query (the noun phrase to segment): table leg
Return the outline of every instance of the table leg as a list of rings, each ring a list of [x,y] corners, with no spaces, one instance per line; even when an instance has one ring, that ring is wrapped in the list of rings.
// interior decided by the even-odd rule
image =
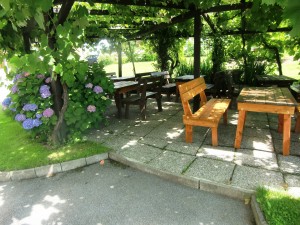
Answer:
[[[243,130],[245,122],[246,112],[245,110],[239,110],[238,125],[237,125],[235,141],[234,147],[238,149],[239,148],[240,148],[242,138]]]
[[[288,156],[289,155],[290,147],[290,138],[291,122],[291,115],[287,114],[284,114],[283,119],[283,154],[284,156]]]
[[[117,92],[115,92],[114,99],[115,99],[115,103],[117,108],[117,118],[121,118],[122,116],[122,107],[121,98],[121,94],[120,94]]]

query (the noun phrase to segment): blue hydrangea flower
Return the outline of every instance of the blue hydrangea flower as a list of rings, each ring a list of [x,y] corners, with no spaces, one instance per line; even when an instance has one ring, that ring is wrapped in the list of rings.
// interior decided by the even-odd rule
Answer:
[[[97,94],[102,93],[103,92],[103,88],[99,86],[95,86],[93,89],[93,91]]]
[[[15,83],[24,76],[20,75],[22,74],[16,74],[13,80],[14,84]]]
[[[23,114],[18,114],[15,116],[15,120],[21,122],[25,121],[26,120],[26,116]]]
[[[25,119],[27,120],[23,121],[22,125],[24,129],[29,130],[33,128],[34,128],[34,124],[33,119]]]
[[[17,93],[19,90],[17,86],[18,85],[14,85],[13,87],[12,85],[11,91],[13,94]]]
[[[11,104],[11,99],[12,98],[8,97],[4,99],[2,103],[2,106],[7,107]]]
[[[50,86],[46,85],[42,85],[40,88],[39,92],[40,92],[42,98],[48,98],[50,95],[51,97]]]
[[[24,105],[22,109],[25,111],[34,111],[38,108],[36,104],[27,104],[25,105]]]
[[[42,123],[43,122],[38,119],[33,119],[33,122],[32,123],[34,127],[37,127],[41,125]]]
[[[36,118],[39,119],[42,117],[42,114],[38,113],[36,113]]]

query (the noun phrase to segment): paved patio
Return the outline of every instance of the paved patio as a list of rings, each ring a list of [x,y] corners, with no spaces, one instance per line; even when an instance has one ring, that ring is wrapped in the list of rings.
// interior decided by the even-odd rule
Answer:
[[[234,143],[238,114],[234,104],[229,111],[228,120],[228,125],[220,124],[218,132],[219,147],[211,147],[211,133],[209,128],[195,127],[193,134],[193,143],[185,143],[185,132],[182,120],[182,110],[181,103],[163,101],[163,112],[157,112],[156,101],[148,101],[147,116],[146,122],[139,120],[138,106],[130,106],[130,119],[119,119],[115,118],[116,108],[114,104],[109,108],[107,114],[109,124],[91,132],[89,138],[96,140],[111,148],[110,158],[157,175],[172,177],[172,179],[190,186],[210,191],[216,191],[233,197],[244,198],[245,193],[253,193],[257,186],[262,185],[297,192],[300,196],[300,134],[291,133],[291,143],[290,156],[282,156],[282,135],[277,132],[277,114],[249,113],[248,112],[241,147],[241,149],[234,150]],[[292,128],[295,122],[294,117],[292,121]]]

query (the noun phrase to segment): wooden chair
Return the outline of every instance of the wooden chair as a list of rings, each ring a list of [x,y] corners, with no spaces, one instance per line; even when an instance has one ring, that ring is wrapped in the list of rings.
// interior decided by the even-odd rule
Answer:
[[[165,93],[167,96],[167,101],[170,101],[171,99],[171,95],[172,93],[176,94],[176,83],[170,83],[170,75],[168,71],[164,71],[162,72],[155,72],[151,73],[151,76],[163,76],[164,80],[164,82],[162,88],[162,93]]]
[[[183,120],[184,125],[185,123],[186,137],[186,142],[192,142],[193,137],[192,134],[192,130],[193,126],[197,126],[210,127],[212,131],[212,145],[217,147],[218,143],[218,125],[221,118],[223,115],[223,120],[226,125],[227,121],[227,112],[231,99],[210,99],[208,102],[205,93],[206,85],[203,77],[199,77],[191,81],[179,85],[179,90],[182,103],[184,111]],[[199,110],[192,114],[192,112],[189,101],[199,94],[200,96],[200,102],[201,106]]]
[[[129,118],[129,106],[132,105],[137,105],[140,107],[140,111],[141,119],[144,120],[146,119],[146,111],[147,99],[150,98],[155,98],[157,102],[158,110],[159,112],[162,111],[161,94],[161,89],[163,80],[164,79],[160,76],[156,77],[152,77],[140,78],[139,81],[139,87],[137,91],[137,93],[133,94],[122,99],[122,103],[125,104],[125,118]]]
[[[300,133],[300,106],[299,104],[296,108],[296,114],[297,118],[296,116],[296,122],[294,130],[296,133]]]

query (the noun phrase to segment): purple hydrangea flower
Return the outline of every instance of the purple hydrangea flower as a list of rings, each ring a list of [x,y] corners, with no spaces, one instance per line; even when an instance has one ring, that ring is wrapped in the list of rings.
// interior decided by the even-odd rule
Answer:
[[[94,105],[90,105],[87,107],[87,111],[90,112],[95,112],[96,111],[96,107]]]
[[[32,123],[34,127],[37,127],[41,125],[42,123],[43,122],[38,119],[33,119],[33,122]]]
[[[21,122],[25,121],[26,120],[26,116],[23,114],[18,114],[15,116],[15,120]]]
[[[42,117],[42,114],[38,113],[36,113],[36,118],[39,119]]]
[[[50,87],[47,85],[43,85],[40,87],[40,91],[39,89],[42,98],[49,98],[47,97],[51,96]]]
[[[89,89],[93,88],[93,84],[91,83],[89,83],[84,86],[87,88],[91,88]]]
[[[34,111],[38,108],[36,104],[25,104],[22,109],[25,111]]]
[[[48,118],[52,116],[54,113],[54,111],[50,108],[48,108],[44,110],[43,115],[44,117],[48,117]]]
[[[13,80],[14,84],[15,83],[20,79],[24,77],[20,74],[16,74]]]
[[[33,119],[25,119],[27,120],[23,121],[22,125],[24,129],[29,130],[33,128],[34,128],[34,124]]]
[[[103,92],[103,88],[99,86],[95,86],[93,89],[93,91],[97,94],[102,93]]]
[[[13,111],[11,112],[16,112],[16,108],[13,108],[9,107],[9,110]]]
[[[51,77],[47,77],[45,81],[45,83],[49,84],[52,80]]]
[[[42,74],[38,74],[36,77],[39,79],[44,79],[46,77]]]
[[[18,85],[14,85],[13,87],[12,85],[11,91],[13,94],[17,93],[19,90],[17,86]]]
[[[11,103],[11,99],[12,98],[8,97],[4,99],[2,103],[2,106],[7,108]]]

